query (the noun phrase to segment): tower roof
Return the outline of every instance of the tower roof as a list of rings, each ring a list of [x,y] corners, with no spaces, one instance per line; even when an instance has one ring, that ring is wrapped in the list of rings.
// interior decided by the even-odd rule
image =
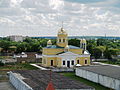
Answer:
[[[47,44],[52,44],[51,40],[48,40]]]
[[[46,89],[47,90],[55,90],[52,82],[50,81]]]
[[[69,45],[67,45],[66,44],[65,49],[69,49]]]
[[[58,34],[67,34],[67,33],[62,27],[58,32]]]
[[[84,39],[81,39],[80,43],[86,43],[86,39],[82,38]]]

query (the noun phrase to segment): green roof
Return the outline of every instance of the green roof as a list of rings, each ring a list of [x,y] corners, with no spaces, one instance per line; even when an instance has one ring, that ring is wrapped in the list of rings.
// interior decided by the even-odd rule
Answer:
[[[53,45],[45,47],[46,48],[63,48],[65,47],[61,47],[56,45]],[[72,49],[80,49],[80,48],[75,46],[69,45],[69,48]]]

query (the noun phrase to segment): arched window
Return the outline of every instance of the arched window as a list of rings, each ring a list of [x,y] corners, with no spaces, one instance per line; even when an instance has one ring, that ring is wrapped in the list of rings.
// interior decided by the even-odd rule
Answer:
[[[59,42],[61,42],[61,39],[59,39]]]
[[[71,63],[71,65],[74,65],[74,60],[72,60]]]
[[[79,60],[77,60],[77,64],[79,64]]]
[[[53,60],[51,60],[51,66],[53,66]]]
[[[65,39],[63,39],[63,42],[65,42]]]
[[[85,64],[87,64],[87,60],[85,60]]]
[[[65,61],[63,61],[63,65],[65,65]]]

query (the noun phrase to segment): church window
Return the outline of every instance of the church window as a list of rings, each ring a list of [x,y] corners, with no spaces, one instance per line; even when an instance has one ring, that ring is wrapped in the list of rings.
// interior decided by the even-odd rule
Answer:
[[[77,60],[77,64],[79,64],[79,60]]]
[[[63,65],[65,65],[65,61],[63,61]]]
[[[74,65],[74,60],[72,60],[71,65]]]
[[[85,64],[87,64],[87,60],[85,60]]]
[[[51,60],[51,66],[53,66],[53,60]]]
[[[63,39],[63,42],[65,42],[65,39]]]
[[[59,39],[59,42],[61,42],[61,39]]]

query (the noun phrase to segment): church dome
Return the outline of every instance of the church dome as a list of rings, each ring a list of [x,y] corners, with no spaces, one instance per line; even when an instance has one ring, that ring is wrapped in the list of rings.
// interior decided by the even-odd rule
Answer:
[[[69,47],[70,46],[66,45],[65,49],[69,49]]]
[[[66,45],[64,51],[67,52],[69,51],[69,47],[70,46]]]
[[[83,39],[83,43],[86,43],[86,39]]]
[[[51,40],[48,40],[47,44],[49,45],[53,45],[52,44]]]
[[[86,39],[81,39],[80,43],[86,43]]]
[[[67,33],[62,27],[58,32],[58,34],[67,34]]]

